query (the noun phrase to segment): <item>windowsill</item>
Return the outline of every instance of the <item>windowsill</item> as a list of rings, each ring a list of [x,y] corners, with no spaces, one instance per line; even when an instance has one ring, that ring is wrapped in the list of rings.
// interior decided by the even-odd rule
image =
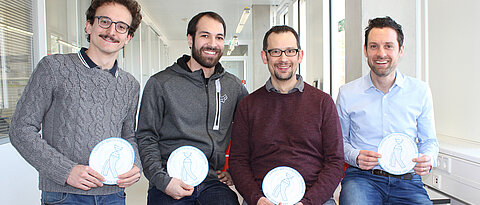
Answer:
[[[3,137],[5,138],[0,138],[0,145],[7,144],[5,143],[10,143],[9,137]]]
[[[445,135],[438,134],[437,136],[439,143],[439,152],[449,155],[458,157],[463,159],[477,163],[480,163],[480,143],[478,142],[462,139]]]

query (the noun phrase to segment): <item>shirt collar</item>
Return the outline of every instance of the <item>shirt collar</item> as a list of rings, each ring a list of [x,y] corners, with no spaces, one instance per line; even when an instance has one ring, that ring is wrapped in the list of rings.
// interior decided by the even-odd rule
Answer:
[[[404,75],[397,70],[396,73],[396,79],[394,84],[402,88],[404,87],[404,83],[405,79]]]
[[[362,83],[363,90],[367,91],[369,89],[375,89],[375,86],[374,86],[370,76],[372,73],[370,70],[369,74],[365,75],[363,78],[363,85]],[[405,77],[404,76],[400,71],[396,70],[396,74],[395,81],[391,88],[390,89],[396,86],[398,86],[401,88],[405,87],[404,86]]]
[[[86,53],[86,51],[89,49],[82,47],[80,51],[79,50],[78,55],[85,67],[89,68],[93,68],[98,67],[96,68],[100,69],[100,67],[92,61]],[[115,60],[115,62],[112,68],[107,71],[116,77],[118,68],[117,60]]]
[[[296,74],[297,83],[295,85],[289,92],[288,90],[288,94],[296,92],[296,91],[303,92],[304,88],[304,84],[303,79],[301,75]],[[267,91],[269,92],[274,91],[272,92],[280,93],[280,91],[279,91],[274,87],[272,83],[271,79],[270,77],[268,81],[267,81],[265,86]]]

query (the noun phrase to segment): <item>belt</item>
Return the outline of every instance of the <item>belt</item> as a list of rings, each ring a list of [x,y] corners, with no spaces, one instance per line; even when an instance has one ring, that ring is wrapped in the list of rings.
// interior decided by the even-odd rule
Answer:
[[[401,175],[397,175],[391,174],[385,171],[378,169],[372,169],[371,172],[374,176],[375,175],[387,177],[391,177],[401,179],[407,180],[411,180],[413,178],[413,174],[409,173]]]

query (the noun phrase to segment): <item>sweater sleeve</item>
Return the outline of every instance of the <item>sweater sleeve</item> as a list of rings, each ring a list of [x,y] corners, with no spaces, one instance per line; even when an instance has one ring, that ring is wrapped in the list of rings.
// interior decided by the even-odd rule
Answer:
[[[249,162],[250,158],[250,149],[249,144],[250,132],[248,124],[248,119],[247,115],[248,111],[247,107],[247,103],[243,100],[238,107],[235,115],[234,122],[232,130],[232,135],[230,155],[230,171],[235,184],[236,188],[244,198],[248,204],[257,204],[257,202],[263,195],[260,189],[254,180],[254,176]]]
[[[43,119],[46,113],[52,105],[56,80],[54,76],[55,72],[51,68],[57,65],[50,59],[48,61],[46,56],[39,62],[23,92],[21,97],[17,104],[15,112],[12,118],[9,134],[12,145],[17,149],[21,156],[37,170],[39,174],[47,177],[60,185],[64,185],[72,169],[76,164],[49,144],[41,136],[40,132]]]
[[[165,191],[166,187],[172,178],[167,174],[166,168],[162,165],[161,152],[158,143],[160,139],[160,131],[163,120],[164,104],[162,96],[162,90],[159,83],[156,78],[151,77],[145,86],[140,107],[138,119],[138,128],[136,134],[137,142],[144,173],[146,177],[158,190]]]
[[[323,168],[319,172],[317,180],[305,194],[304,198],[300,201],[305,205],[310,204],[322,204],[331,198],[341,179],[343,172],[344,161],[343,152],[343,142],[339,120],[335,105],[330,97],[325,97],[322,103],[321,102],[323,112],[321,130],[322,136],[322,148],[324,153],[325,159]]]
[[[132,89],[129,94],[130,96],[129,100],[130,99],[128,111],[127,116],[123,123],[122,130],[122,135],[121,133],[122,138],[128,141],[133,147],[135,151],[135,160],[134,165],[138,167],[141,171],[142,169],[140,157],[138,151],[138,147],[137,142],[135,136],[135,129],[136,117],[138,105],[139,93],[140,89],[139,84],[136,80],[132,80],[131,83],[133,83]]]

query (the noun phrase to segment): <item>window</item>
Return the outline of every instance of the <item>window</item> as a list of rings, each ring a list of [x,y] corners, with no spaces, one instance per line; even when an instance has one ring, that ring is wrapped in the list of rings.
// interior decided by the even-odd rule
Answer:
[[[45,0],[46,7],[47,44],[47,50],[48,54],[55,54],[59,53],[61,54],[78,52],[82,46],[88,47],[88,43],[84,34],[85,22],[85,12],[88,8],[90,1],[86,0],[81,1],[73,0],[64,0],[60,1],[56,0]]]
[[[33,52],[32,4],[32,0],[18,0],[16,1],[0,1],[0,139],[8,137],[9,124],[17,103],[28,81],[33,69]]]
[[[297,8],[299,11],[297,15],[298,15],[299,23],[298,30],[301,48],[306,51],[308,45],[307,44],[307,27],[306,18],[307,20],[306,4],[305,0],[298,0],[297,5],[298,3],[298,8]],[[306,67],[307,69],[307,59],[308,55],[304,55],[303,58],[302,62],[299,67],[298,72],[304,79],[304,80],[308,82],[308,78],[307,77],[308,73]]]
[[[331,18],[331,67],[331,78],[332,76],[331,85],[331,94],[333,99],[336,100],[340,86],[345,84],[345,21],[345,0],[336,0],[331,2],[331,14],[330,12]]]
[[[167,55],[167,47],[164,43],[155,29],[145,21],[142,21],[139,28],[136,30],[135,35],[125,47],[124,46],[123,53],[124,63],[121,68],[132,74],[140,83],[142,92],[143,92],[143,88],[148,80],[152,75],[165,68]]]
[[[225,45],[224,53],[222,59],[221,57],[220,62],[227,72],[231,73],[237,77],[241,80],[246,80],[246,75],[248,55],[248,45],[237,45],[230,55],[227,55],[229,45]]]
[[[142,30],[140,26],[136,31],[134,36],[130,41],[124,48],[123,50],[124,58],[124,64],[123,69],[133,75],[137,81],[141,82],[141,68],[143,61],[142,63],[141,56],[141,45],[140,41]],[[141,84],[141,89],[143,89],[144,84]]]
[[[140,26],[141,28],[141,53],[142,63],[141,68],[142,72],[141,83],[142,87],[144,87],[149,78],[154,74],[160,70],[160,40],[158,35],[152,27],[144,22],[142,22]]]

